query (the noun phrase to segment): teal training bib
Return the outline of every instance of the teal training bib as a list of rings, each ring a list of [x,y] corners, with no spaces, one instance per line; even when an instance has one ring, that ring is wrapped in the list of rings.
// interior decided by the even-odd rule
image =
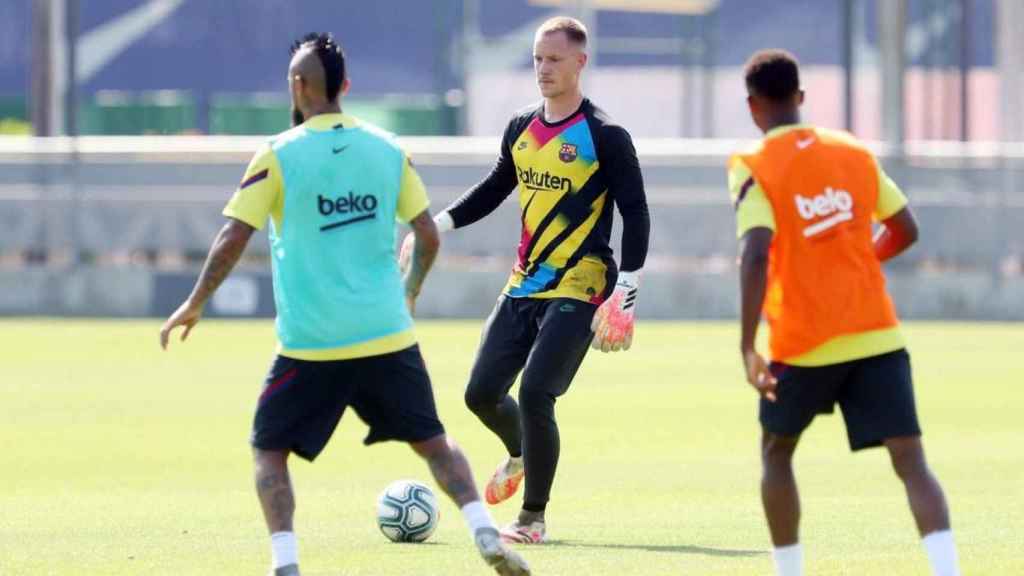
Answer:
[[[314,130],[300,126],[277,136],[271,144],[281,167],[284,192],[283,216],[279,230],[272,221],[270,231],[277,332],[282,346],[292,349],[325,349],[354,345],[411,329],[413,322],[405,304],[403,284],[396,260],[396,212],[405,156],[390,135],[363,124],[348,128],[339,127],[329,130]]]

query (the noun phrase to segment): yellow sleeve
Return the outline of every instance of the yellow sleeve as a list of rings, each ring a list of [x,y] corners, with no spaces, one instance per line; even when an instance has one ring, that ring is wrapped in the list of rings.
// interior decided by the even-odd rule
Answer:
[[[736,213],[737,229],[737,239],[741,237],[753,228],[760,227],[768,228],[774,231],[776,227],[773,210],[771,204],[763,190],[753,177],[752,172],[741,160],[735,160],[730,164],[729,175],[729,187],[732,203]]]
[[[396,214],[396,219],[405,224],[416,217],[429,207],[430,203],[424,184],[408,157],[405,157]]]
[[[891,217],[908,205],[908,200],[906,196],[890,177],[883,170],[880,165],[876,165],[878,173],[879,187],[878,197],[874,213],[875,219],[880,221],[885,220]]]
[[[279,163],[270,145],[266,144],[257,151],[249,165],[238,188],[223,210],[224,215],[244,222],[257,229],[262,229],[269,217],[273,217],[279,227],[283,211],[283,181]]]

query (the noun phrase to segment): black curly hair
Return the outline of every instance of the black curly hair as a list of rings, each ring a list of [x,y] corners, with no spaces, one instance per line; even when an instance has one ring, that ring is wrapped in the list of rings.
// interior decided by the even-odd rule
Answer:
[[[799,67],[797,60],[792,54],[784,50],[773,49],[759,51],[752,55],[745,66],[744,77],[749,94],[758,96],[777,102],[785,101],[800,90]]]
[[[307,47],[313,49],[325,69],[325,82],[326,96],[330,102],[335,102],[345,79],[346,69],[344,51],[330,33],[309,33],[292,44],[291,51],[293,55],[299,50]]]

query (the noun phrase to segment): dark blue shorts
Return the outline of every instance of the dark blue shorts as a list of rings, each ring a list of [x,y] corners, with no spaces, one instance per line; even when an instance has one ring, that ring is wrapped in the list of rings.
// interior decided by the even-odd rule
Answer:
[[[444,429],[438,418],[430,381],[418,345],[397,352],[357,359],[330,361],[306,361],[280,356],[276,358],[266,379],[258,402],[250,442],[256,448],[267,450],[288,450],[311,462],[324,449],[346,409],[349,405],[370,428],[364,444],[390,440],[413,442],[424,441],[444,433]]]
[[[846,426],[850,449],[855,450],[880,446],[885,439],[906,436],[919,436],[921,432],[916,411],[909,354],[903,349],[872,357],[822,367],[802,367],[773,362],[771,369],[778,380],[776,403],[763,399],[760,403],[760,421],[765,431],[779,436],[797,437],[808,427],[817,414],[831,414],[836,404],[840,406]]]

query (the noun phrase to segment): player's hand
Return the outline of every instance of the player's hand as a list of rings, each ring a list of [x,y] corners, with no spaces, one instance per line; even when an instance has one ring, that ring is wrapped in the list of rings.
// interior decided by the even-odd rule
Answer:
[[[609,352],[621,350],[627,350],[631,347],[634,331],[634,318],[639,276],[638,272],[624,272],[620,274],[612,296],[599,307],[594,316],[591,327],[594,334],[592,347],[603,352]]]
[[[399,254],[398,259],[399,268],[402,275],[406,275],[410,267],[415,247],[415,237],[414,233],[410,232],[405,237],[402,243]]]
[[[166,351],[168,344],[170,335],[174,328],[180,326],[184,327],[180,340],[185,341],[193,327],[200,321],[203,310],[203,307],[194,303],[190,300],[187,300],[167,319],[161,328],[160,333],[160,343],[162,348]]]
[[[409,310],[410,315],[415,315],[416,301],[417,296],[407,293],[406,293],[405,297],[408,310]]]
[[[743,351],[743,358],[747,380],[750,385],[754,387],[761,396],[772,402],[776,402],[776,394],[777,380],[771,372],[768,364],[764,358],[755,350]]]

